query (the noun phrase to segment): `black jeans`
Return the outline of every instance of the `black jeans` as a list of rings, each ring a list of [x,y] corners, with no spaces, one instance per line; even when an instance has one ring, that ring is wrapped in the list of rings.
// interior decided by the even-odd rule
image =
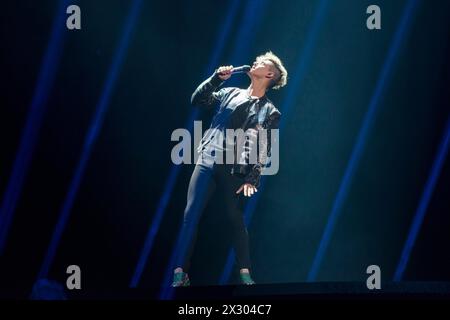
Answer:
[[[243,178],[231,175],[231,166],[224,164],[215,164],[212,168],[202,164],[197,164],[191,177],[187,197],[187,204],[184,213],[184,218],[179,240],[176,267],[182,267],[185,272],[189,272],[190,262],[197,236],[197,231],[198,223],[203,211],[212,195],[216,191],[220,192],[222,198],[223,204],[231,223],[233,245],[235,250],[236,262],[239,269],[246,268],[250,268],[250,261],[248,233],[244,221],[244,212],[245,198],[242,191],[239,195],[235,193],[244,182]]]

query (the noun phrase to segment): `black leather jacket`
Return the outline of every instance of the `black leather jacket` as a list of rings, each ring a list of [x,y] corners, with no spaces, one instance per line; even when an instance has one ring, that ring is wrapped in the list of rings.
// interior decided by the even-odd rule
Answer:
[[[217,90],[223,83],[216,72],[197,87],[190,100],[193,105],[208,107],[212,107],[218,102],[220,106],[211,123],[210,129],[236,129],[240,128],[245,131],[250,128],[257,130],[268,129],[268,138],[266,142],[259,144],[259,151],[256,164],[243,164],[235,163],[232,167],[231,174],[237,175],[244,178],[244,181],[258,187],[259,185],[262,168],[267,165],[266,160],[263,155],[270,156],[271,144],[270,129],[274,129],[278,128],[281,113],[265,95],[258,99],[253,98],[248,95],[247,90],[233,87],[228,87]],[[199,149],[203,150],[205,145],[210,142],[203,139]],[[261,152],[262,148],[267,152]]]

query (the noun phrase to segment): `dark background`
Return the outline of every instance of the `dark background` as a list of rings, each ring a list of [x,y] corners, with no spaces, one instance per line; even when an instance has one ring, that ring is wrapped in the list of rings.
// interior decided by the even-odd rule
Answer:
[[[191,93],[212,71],[207,68],[232,1],[144,1],[97,140],[95,144],[48,277],[64,283],[66,267],[73,264],[81,266],[84,290],[119,290],[128,287],[172,166],[170,152],[175,143],[170,141],[172,130],[185,126],[193,110],[189,103]],[[334,200],[396,29],[407,1],[330,0],[309,60],[304,78],[298,88],[287,86],[278,92],[270,92],[269,97],[282,110],[284,125],[281,135],[279,174],[268,178],[249,228],[255,281],[259,283],[305,282]],[[379,106],[378,112],[318,276],[318,281],[360,281],[366,278],[366,267],[374,263],[381,267],[383,279],[391,280],[441,140],[450,111],[450,0],[421,1],[401,46]],[[73,1],[82,8],[82,30],[66,30],[62,54],[44,111],[30,167],[26,175],[4,251],[0,258],[0,287],[6,288],[11,296],[28,296],[37,276],[77,164],[132,1],[97,1]],[[2,41],[0,113],[0,194],[3,200],[51,32],[59,1],[33,1],[19,0],[2,4]],[[258,12],[248,11],[252,1],[240,1],[228,36],[215,66],[250,64],[256,55],[272,50],[283,60],[292,78],[319,1],[277,1],[262,1]],[[450,162],[446,159],[404,276],[404,281],[450,281],[450,260],[448,252],[450,241]],[[218,203],[211,203],[201,222],[198,245],[194,254],[191,277],[196,285],[217,283],[224,266],[229,246],[226,220]],[[178,177],[139,286],[151,290],[160,286],[181,221],[192,165],[183,165]],[[370,31],[366,28],[366,7],[371,4],[380,5],[382,12],[382,30]],[[282,106],[289,90],[293,90],[295,100],[289,112],[283,112]],[[236,76],[232,85],[248,86],[245,76]],[[208,122],[213,112],[202,112],[198,118]],[[242,29],[252,22],[244,38]]]

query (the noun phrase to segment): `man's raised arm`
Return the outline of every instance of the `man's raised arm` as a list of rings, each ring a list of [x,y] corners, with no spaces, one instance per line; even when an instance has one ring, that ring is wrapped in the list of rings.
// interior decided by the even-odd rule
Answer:
[[[232,72],[233,66],[222,66],[215,71],[213,75],[200,84],[194,92],[191,98],[191,104],[199,106],[210,106],[214,104],[217,100],[216,91],[224,81],[230,77]]]

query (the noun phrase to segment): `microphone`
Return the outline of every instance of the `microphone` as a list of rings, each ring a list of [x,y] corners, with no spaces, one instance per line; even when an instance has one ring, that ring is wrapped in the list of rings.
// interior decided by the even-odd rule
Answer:
[[[249,71],[250,71],[251,67],[248,65],[241,65],[243,66],[233,68],[232,70],[232,74],[245,73]]]

